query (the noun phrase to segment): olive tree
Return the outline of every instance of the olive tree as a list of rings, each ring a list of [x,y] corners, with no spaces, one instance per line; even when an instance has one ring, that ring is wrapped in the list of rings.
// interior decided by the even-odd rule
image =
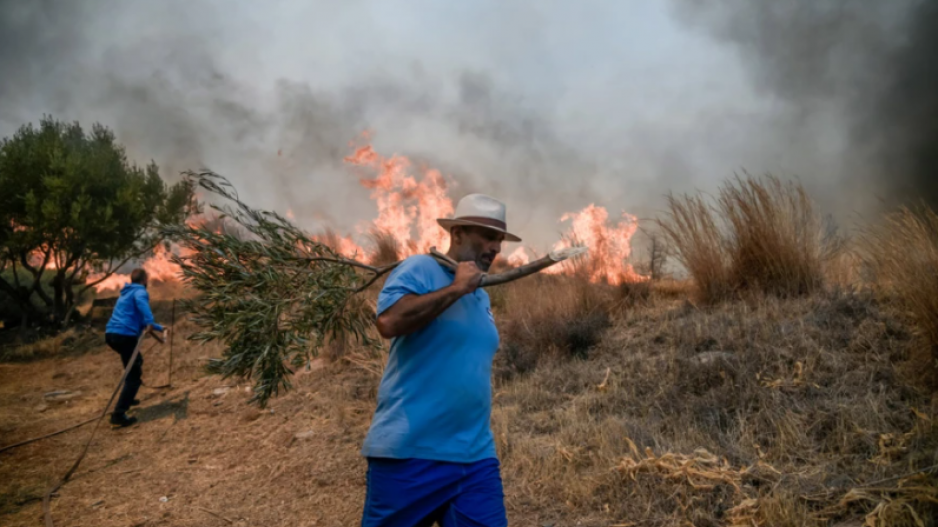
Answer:
[[[151,251],[166,238],[165,228],[183,222],[194,205],[192,184],[186,180],[170,186],[162,180],[155,162],[142,167],[128,161],[125,151],[108,128],[96,123],[87,132],[77,122],[67,123],[44,117],[37,127],[28,123],[0,143],[0,293],[12,298],[24,315],[41,320],[67,323],[80,295],[115,272],[120,266]],[[87,281],[93,274],[95,281]]]

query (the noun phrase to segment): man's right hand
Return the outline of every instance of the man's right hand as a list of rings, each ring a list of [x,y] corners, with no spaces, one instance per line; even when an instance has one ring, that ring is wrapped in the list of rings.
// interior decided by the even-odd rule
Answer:
[[[462,297],[475,291],[480,285],[484,275],[474,262],[464,262],[457,265],[453,283],[441,289],[421,295],[411,294],[403,296],[392,306],[379,315],[376,322],[379,333],[385,338],[393,338],[409,334],[424,327]]]
[[[166,343],[165,342],[165,335],[161,334],[162,333],[151,329],[149,333],[150,333],[151,336],[162,344]]]
[[[472,293],[477,289],[480,284],[484,274],[477,266],[474,262],[462,262],[457,265],[453,286],[464,295]]]

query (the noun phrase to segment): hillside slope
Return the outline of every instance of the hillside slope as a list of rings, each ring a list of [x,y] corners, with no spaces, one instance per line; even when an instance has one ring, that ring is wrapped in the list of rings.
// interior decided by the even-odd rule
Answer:
[[[823,525],[870,517],[889,525],[935,524],[936,476],[886,481],[862,492],[851,489],[938,463],[938,400],[906,383],[903,365],[912,339],[888,308],[859,295],[826,294],[803,300],[737,302],[702,311],[682,299],[653,298],[608,307],[609,324],[598,325],[599,343],[585,349],[561,343],[545,345],[536,359],[516,352],[531,338],[517,330],[511,297],[495,301],[506,350],[498,359],[493,423],[503,467],[511,525],[752,525]],[[235,525],[357,525],[364,495],[364,462],[357,453],[373,412],[382,359],[357,350],[345,360],[320,360],[296,376],[295,389],[262,411],[247,405],[246,385],[206,376],[199,366],[219,349],[183,341],[193,328],[184,320],[177,325],[172,389],[152,389],[167,381],[168,348],[146,350],[139,425],[119,432],[102,427],[76,476],[52,503],[58,525],[82,526]],[[7,444],[55,430],[94,415],[104,405],[121,371],[118,357],[101,343],[80,354],[61,349],[51,356],[0,364],[0,443]],[[68,468],[91,430],[84,428],[0,454],[0,524],[32,527],[41,523],[40,498],[45,488]],[[43,395],[54,390],[70,390],[71,399],[51,402]],[[523,369],[506,363],[524,359]]]

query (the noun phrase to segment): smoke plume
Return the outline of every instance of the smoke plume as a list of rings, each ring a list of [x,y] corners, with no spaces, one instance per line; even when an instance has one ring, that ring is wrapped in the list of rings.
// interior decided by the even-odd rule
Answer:
[[[703,27],[722,40],[734,43],[757,89],[777,97],[791,105],[797,118],[796,134],[812,121],[831,118],[845,127],[843,156],[846,162],[840,178],[840,192],[872,191],[889,207],[899,202],[922,199],[933,206],[938,205],[938,68],[934,57],[938,46],[938,2],[919,0],[881,2],[874,0],[785,0],[769,2],[735,2],[729,0],[703,3],[690,0],[678,0],[678,17],[692,27]]]
[[[648,218],[661,209],[665,192],[709,191],[738,169],[799,177],[832,212],[866,211],[875,199],[914,195],[936,200],[938,190],[928,176],[935,166],[935,75],[925,51],[936,37],[934,3],[846,2],[827,9],[807,0],[758,3],[717,2],[704,8],[687,0],[670,2],[455,2],[359,0],[344,2],[285,0],[266,3],[243,1],[0,0],[0,137],[44,115],[110,126],[136,162],[156,161],[170,180],[182,170],[207,167],[229,177],[252,206],[293,212],[299,225],[313,230],[329,225],[347,233],[376,214],[368,192],[343,160],[363,131],[370,130],[376,150],[385,155],[398,153],[442,171],[452,182],[451,197],[485,191],[509,203],[509,223],[533,246],[543,250],[559,237],[561,215],[594,204]]]

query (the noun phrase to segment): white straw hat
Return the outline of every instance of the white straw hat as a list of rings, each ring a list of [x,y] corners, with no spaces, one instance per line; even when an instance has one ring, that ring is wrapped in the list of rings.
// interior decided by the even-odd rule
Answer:
[[[503,233],[506,241],[515,242],[522,241],[519,237],[507,231],[506,216],[506,207],[504,203],[489,196],[481,194],[471,194],[462,198],[458,203],[452,219],[437,219],[439,224],[448,231],[454,226],[461,225],[485,227]]]

